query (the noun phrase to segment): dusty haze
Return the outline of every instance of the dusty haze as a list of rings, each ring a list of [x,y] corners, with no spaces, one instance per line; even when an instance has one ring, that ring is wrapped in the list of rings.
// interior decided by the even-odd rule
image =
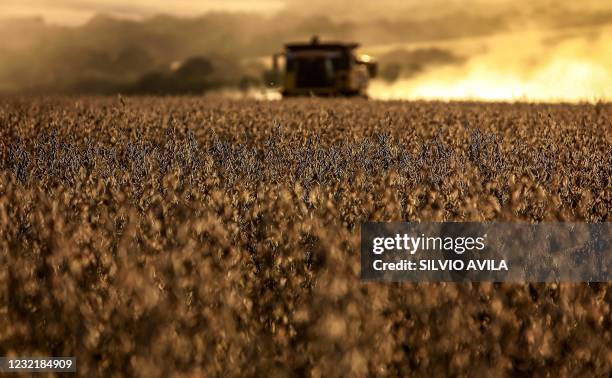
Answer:
[[[561,101],[586,101],[611,100],[612,93],[612,51],[609,42],[612,35],[612,5],[606,1],[581,1],[579,7],[568,1],[457,1],[434,0],[427,2],[387,0],[381,1],[311,1],[306,4],[295,0],[225,1],[175,1],[170,7],[163,1],[69,0],[50,1],[38,0],[8,0],[0,4],[0,34],[7,36],[0,43],[0,93],[137,93],[151,87],[151,79],[164,78],[164,86],[175,80],[171,68],[196,57],[211,66],[207,89],[261,87],[265,85],[264,73],[269,67],[269,56],[290,40],[308,39],[314,33],[325,39],[355,40],[363,44],[362,51],[373,54],[380,62],[381,78],[372,83],[370,93],[373,98],[399,98]],[[167,90],[156,81],[160,94]]]

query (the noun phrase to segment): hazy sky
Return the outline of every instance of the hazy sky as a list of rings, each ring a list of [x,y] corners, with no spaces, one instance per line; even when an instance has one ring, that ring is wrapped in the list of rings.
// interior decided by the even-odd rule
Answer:
[[[489,9],[489,10],[514,8],[519,10],[534,9],[545,13],[562,7],[569,10],[583,11],[588,10],[611,10],[612,4],[609,0],[582,0],[578,3],[573,0],[310,0],[306,1],[302,0],[0,0],[0,19],[32,17],[41,17],[49,23],[68,25],[79,25],[85,23],[94,15],[100,13],[131,19],[140,19],[159,14],[165,14],[179,16],[197,16],[210,11],[252,11],[269,13],[288,8],[303,14],[314,13],[324,13],[336,18],[369,17],[393,18],[408,14],[417,17],[419,12],[425,12],[427,16],[439,15],[447,11]]]
[[[269,12],[282,9],[285,3],[281,0],[126,0],[0,0],[0,18],[18,18],[40,16],[44,18],[46,22],[65,25],[78,25],[84,23],[97,13],[103,13],[126,18],[137,19],[158,14],[167,14],[179,16],[194,16],[211,11],[252,11]]]

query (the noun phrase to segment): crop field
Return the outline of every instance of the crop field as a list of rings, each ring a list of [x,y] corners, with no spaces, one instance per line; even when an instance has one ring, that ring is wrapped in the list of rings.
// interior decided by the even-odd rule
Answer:
[[[360,224],[366,220],[544,222],[608,222],[612,220],[612,104],[496,104],[304,99],[265,102],[194,98],[83,97],[15,98],[0,101],[0,356],[76,356],[79,376],[179,376],[435,376],[608,376],[612,370],[612,290],[610,284],[366,283],[360,282]]]

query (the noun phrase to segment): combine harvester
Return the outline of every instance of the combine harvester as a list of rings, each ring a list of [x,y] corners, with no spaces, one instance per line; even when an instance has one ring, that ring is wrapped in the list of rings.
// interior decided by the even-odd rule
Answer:
[[[280,54],[275,54],[273,58],[273,69],[280,81],[282,97],[303,96],[357,96],[368,97],[366,92],[370,79],[376,76],[377,70],[377,65],[368,55],[358,55],[355,50],[360,46],[356,43],[327,42],[322,44],[316,36],[308,43],[291,43],[285,45],[285,51]],[[284,70],[280,74],[280,61],[284,57]]]

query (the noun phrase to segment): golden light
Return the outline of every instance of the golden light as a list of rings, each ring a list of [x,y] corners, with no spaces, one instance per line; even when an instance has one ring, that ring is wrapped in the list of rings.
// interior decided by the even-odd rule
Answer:
[[[579,38],[570,39],[552,47],[546,47],[536,36],[524,36],[502,40],[496,39],[483,54],[472,56],[465,64],[427,68],[412,77],[404,78],[389,84],[382,81],[373,82],[368,93],[372,98],[381,99],[471,100],[500,101],[518,101],[587,102],[612,100],[612,44],[608,43],[612,32],[600,34],[599,38]],[[516,46],[523,46],[519,50]]]

